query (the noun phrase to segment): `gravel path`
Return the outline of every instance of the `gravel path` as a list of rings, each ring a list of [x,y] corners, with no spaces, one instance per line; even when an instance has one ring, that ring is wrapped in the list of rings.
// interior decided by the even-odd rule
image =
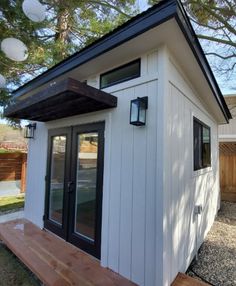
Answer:
[[[236,203],[222,202],[220,210],[216,219],[206,239],[200,249],[198,261],[194,261],[190,267],[198,276],[209,282],[213,285],[218,286],[236,286]],[[188,274],[192,276],[196,276],[189,269]]]

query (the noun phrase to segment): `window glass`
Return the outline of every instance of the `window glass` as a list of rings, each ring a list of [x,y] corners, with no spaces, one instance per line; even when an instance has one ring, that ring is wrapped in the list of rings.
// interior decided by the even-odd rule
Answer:
[[[211,156],[210,135],[210,128],[206,125],[200,121],[198,119],[194,118],[193,126],[194,132],[193,144],[194,150],[194,170],[198,170],[206,167],[211,166]]]
[[[110,71],[105,73],[100,76],[100,88],[104,88],[110,86],[129,80],[140,76],[140,59],[139,59],[132,62],[122,66]]]
[[[202,150],[203,148],[202,152],[203,156],[203,166],[206,167],[211,165],[210,148],[210,129],[205,127],[204,125],[203,128],[203,145]]]
[[[195,170],[199,169],[202,164],[202,158],[201,141],[201,126],[198,121],[194,120],[194,170]]]

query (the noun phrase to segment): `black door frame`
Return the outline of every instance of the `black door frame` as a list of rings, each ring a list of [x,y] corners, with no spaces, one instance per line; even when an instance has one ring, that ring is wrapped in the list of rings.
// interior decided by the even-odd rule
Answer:
[[[45,207],[44,216],[44,227],[64,239],[66,239],[67,233],[66,214],[68,210],[68,197],[67,195],[68,191],[68,187],[67,183],[70,177],[70,168],[69,161],[70,163],[71,145],[70,143],[71,139],[71,129],[67,127],[65,128],[61,128],[53,129],[48,131],[48,140],[47,163],[47,171],[45,179],[46,183]],[[64,178],[64,186],[63,203],[62,224],[61,226],[55,222],[49,219],[49,200],[50,192],[51,170],[51,157],[53,144],[53,136],[66,136],[66,148],[65,155]]]
[[[104,160],[104,138],[105,122],[97,122],[99,123],[94,123],[55,129],[49,130],[48,135],[48,145],[47,164],[46,187],[45,204],[44,227],[69,242],[80,248],[86,252],[100,259],[101,255],[101,236],[102,214],[102,204],[103,182]],[[76,183],[76,175],[78,144],[77,135],[83,133],[89,133],[92,132],[98,132],[98,150],[96,192],[96,216],[95,237],[94,242],[78,234],[73,232],[74,228],[75,210]],[[52,145],[52,138],[55,136],[62,136],[67,135],[66,149],[65,174],[64,188],[63,205],[62,227],[50,220],[49,219],[49,206],[50,184],[51,159]]]

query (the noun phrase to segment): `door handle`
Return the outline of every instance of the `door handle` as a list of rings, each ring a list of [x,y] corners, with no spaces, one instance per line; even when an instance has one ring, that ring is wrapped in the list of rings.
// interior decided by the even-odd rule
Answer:
[[[73,191],[73,183],[74,185],[73,181],[69,181],[67,184],[67,192],[70,193]]]

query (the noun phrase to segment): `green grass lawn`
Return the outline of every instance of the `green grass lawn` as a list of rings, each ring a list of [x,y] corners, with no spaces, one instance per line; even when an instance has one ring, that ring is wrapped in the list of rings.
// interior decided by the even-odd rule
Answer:
[[[0,154],[14,153],[21,153],[21,151],[17,150],[8,150],[0,148]]]
[[[41,284],[39,280],[17,259],[15,255],[2,244],[0,242],[0,286],[40,286]]]
[[[25,199],[24,195],[16,195],[18,196],[14,196],[0,197],[0,213],[2,212],[6,212],[19,209],[24,207],[24,199]]]
[[[5,153],[7,153],[5,149],[1,149],[0,147],[0,154]]]

